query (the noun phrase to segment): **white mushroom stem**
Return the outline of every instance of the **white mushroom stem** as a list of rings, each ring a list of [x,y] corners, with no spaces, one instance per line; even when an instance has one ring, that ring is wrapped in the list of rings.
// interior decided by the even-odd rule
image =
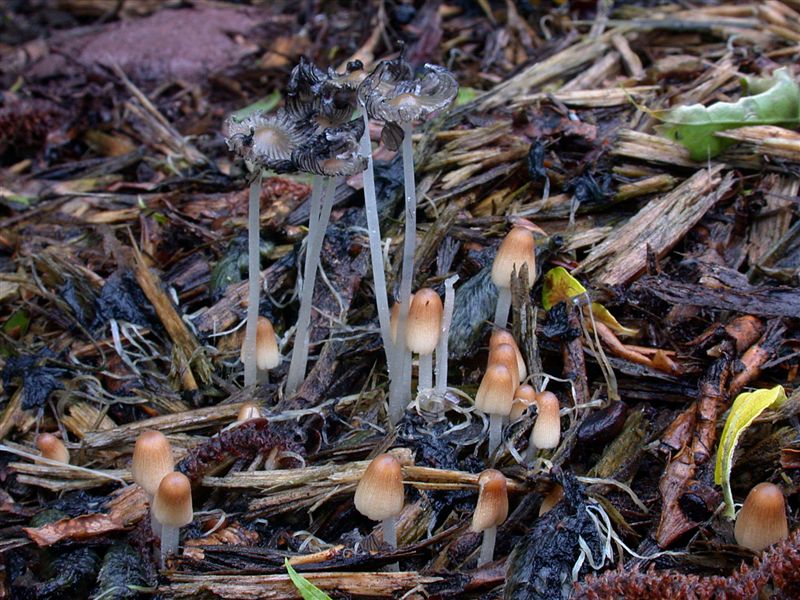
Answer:
[[[485,564],[490,563],[493,559],[494,551],[496,540],[497,526],[487,528],[483,532],[483,537],[480,554],[478,559],[477,566],[480,567]]]
[[[399,302],[400,306],[395,347],[393,351],[395,364],[399,367],[403,364],[399,358],[403,356],[406,346],[406,330],[413,279],[416,242],[416,197],[411,123],[402,124],[404,135],[402,146],[402,153],[404,173],[405,203],[405,229]],[[390,387],[389,413],[391,422],[395,424],[399,421],[407,404],[410,391],[410,373],[407,379],[401,367],[396,369],[396,373],[402,373],[402,377],[394,378]]]
[[[244,386],[250,386],[255,384],[257,379],[256,354],[256,340],[260,293],[260,199],[262,179],[262,172],[261,168],[250,186],[248,206],[248,300],[244,356]]]
[[[366,111],[362,113],[365,129],[361,141],[361,153],[367,160],[367,167],[363,174],[365,205],[368,229],[368,234],[372,266],[376,304],[379,320],[381,334],[387,361],[387,367],[391,374],[392,360],[392,349],[390,329],[390,312],[388,301],[382,250],[382,241],[376,195],[372,151],[369,132],[369,120]]]
[[[502,287],[498,289],[498,297],[496,307],[494,322],[495,326],[501,328],[506,328],[511,305],[512,301],[511,288]]]
[[[161,530],[161,538],[160,559],[162,570],[165,566],[166,557],[177,553],[179,544],[179,528],[162,525]]]
[[[313,203],[313,196],[310,217],[310,227],[306,243],[306,256],[304,268],[304,278],[301,293],[301,301],[296,330],[294,346],[286,383],[285,395],[289,396],[295,393],[304,379],[308,359],[309,347],[309,329],[315,280],[324,236],[329,221],[335,195],[336,185],[335,179],[329,177],[324,183],[322,195],[322,206],[317,210]],[[318,214],[318,220],[312,221],[314,214]]]
[[[419,354],[419,366],[418,389],[420,391],[427,390],[433,387],[433,354]]]
[[[459,275],[454,275],[445,280],[445,297],[443,311],[443,315],[440,335],[436,350],[436,391],[438,395],[444,395],[447,387],[448,369],[448,345],[449,331],[452,321],[454,306],[454,283],[459,279]]]
[[[393,550],[397,548],[396,521],[396,517],[392,516],[387,518],[382,521],[383,540]],[[396,572],[399,571],[399,563],[393,563],[387,566],[387,571],[392,571]]]
[[[488,455],[490,458],[501,443],[503,419],[503,415],[490,414],[488,451]]]

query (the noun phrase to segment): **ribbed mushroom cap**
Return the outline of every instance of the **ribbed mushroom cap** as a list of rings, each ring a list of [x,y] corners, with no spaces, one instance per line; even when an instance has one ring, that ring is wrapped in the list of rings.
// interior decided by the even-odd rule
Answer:
[[[193,510],[190,481],[185,475],[179,472],[171,472],[163,477],[158,487],[152,506],[153,515],[159,523],[165,526],[178,528],[190,524],[193,518]]]
[[[70,462],[70,455],[68,450],[62,441],[55,436],[49,433],[43,433],[37,436],[35,444],[41,453],[42,457],[52,460],[67,464]]]
[[[415,294],[410,306],[408,319],[407,336],[407,346],[410,351],[425,355],[432,354],[438,342],[441,329],[441,324],[443,313],[443,305],[440,297],[433,289],[425,288],[420,290]]]
[[[237,417],[237,422],[244,422],[253,419],[260,418],[261,414],[259,408],[255,403],[251,402],[245,402],[240,408]]]
[[[281,358],[275,333],[271,322],[267,317],[259,316],[257,324],[256,347],[256,360],[257,368],[263,371],[273,369],[280,364]]]
[[[748,548],[754,552],[760,552],[769,546],[789,536],[784,497],[782,490],[772,483],[765,482],[757,485],[750,491],[737,517],[734,531],[735,539],[739,545]]]
[[[134,481],[144,489],[149,496],[154,496],[163,477],[174,470],[174,461],[170,444],[163,434],[154,430],[148,430],[141,433],[137,438],[134,449],[131,470]]]
[[[546,391],[537,394],[535,402],[537,409],[537,418],[531,433],[530,441],[533,446],[540,449],[549,449],[556,448],[560,440],[560,408],[558,398],[551,392]]]
[[[482,472],[479,477],[479,496],[473,516],[471,527],[472,532],[481,532],[491,527],[495,527],[503,523],[507,517],[509,509],[508,505],[507,484],[506,478],[498,471],[491,468]]]
[[[392,454],[381,454],[373,459],[362,476],[356,490],[354,500],[356,509],[362,514],[372,520],[379,521],[396,516],[402,511],[404,503],[404,494],[401,464]]]
[[[498,288],[509,288],[511,284],[511,274],[515,269],[518,276],[523,265],[527,265],[529,286],[533,286],[536,276],[535,249],[535,241],[532,233],[524,228],[515,227],[507,235],[499,247],[492,268],[492,281]]]
[[[501,365],[490,365],[484,375],[476,395],[475,404],[477,409],[487,414],[505,416],[510,415],[514,392],[517,386],[517,382],[509,369]]]
[[[392,341],[394,343],[396,342],[398,321],[399,319],[400,305],[399,301],[393,304],[390,313],[390,329]],[[414,294],[412,293],[409,300],[413,305]]]
[[[516,341],[511,333],[503,329],[494,329],[490,337],[489,346],[490,351],[499,344],[509,344],[514,348],[517,359],[517,365],[520,376],[520,381],[523,381],[527,376],[527,371],[525,363]]]
[[[535,389],[529,385],[525,384],[517,387],[514,396],[511,412],[509,416],[512,421],[518,419],[534,402],[537,396]]]
[[[304,140],[304,135],[286,112],[281,109],[272,115],[259,110],[239,120],[232,116],[227,120],[227,142],[229,149],[254,164],[283,171],[289,168],[291,155]]]
[[[563,499],[564,493],[564,488],[560,485],[556,484],[554,488],[547,494],[540,505],[539,516],[542,516],[553,508]]]
[[[517,354],[514,347],[509,344],[498,344],[491,348],[490,347],[487,365],[499,364],[508,368],[515,380],[516,385],[522,381],[519,371],[517,359]]]

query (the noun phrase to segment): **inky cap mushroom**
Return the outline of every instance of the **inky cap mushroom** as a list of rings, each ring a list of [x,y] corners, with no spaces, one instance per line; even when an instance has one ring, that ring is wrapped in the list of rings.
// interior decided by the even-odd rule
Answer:
[[[362,119],[356,119],[338,127],[325,129],[310,141],[292,153],[292,161],[299,170],[325,176],[348,176],[363,171],[367,165],[367,159],[360,154],[360,139],[364,132],[364,123]]]
[[[279,110],[271,115],[262,111],[257,111],[239,120],[234,115],[228,119],[226,126],[228,134],[226,139],[229,149],[253,165],[281,172],[290,171],[293,165],[290,160],[292,153],[300,147],[306,137],[285,110]]]

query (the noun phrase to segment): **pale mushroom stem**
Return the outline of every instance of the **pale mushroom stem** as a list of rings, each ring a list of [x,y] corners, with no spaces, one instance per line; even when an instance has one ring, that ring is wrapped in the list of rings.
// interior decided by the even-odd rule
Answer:
[[[369,120],[367,114],[364,110],[362,114],[365,128],[361,141],[361,153],[367,160],[367,167],[363,174],[365,205],[376,303],[378,314],[381,334],[387,361],[387,368],[391,374],[392,360],[392,349],[390,329],[390,312],[388,301],[382,250],[382,243],[375,185],[372,151],[369,132]]]
[[[162,525],[161,530],[160,564],[162,569],[164,568],[167,556],[177,553],[179,544],[179,528]]]
[[[490,458],[501,443],[503,417],[500,415],[490,414],[489,434],[488,451],[488,455]]]
[[[444,395],[447,387],[448,369],[448,346],[449,330],[452,322],[452,318],[454,307],[454,292],[453,285],[459,279],[458,275],[454,275],[445,281],[445,296],[441,331],[436,350],[436,391],[438,395]]]
[[[286,383],[285,394],[289,396],[295,393],[304,379],[308,359],[309,347],[309,329],[315,280],[324,236],[329,221],[335,195],[336,183],[333,178],[328,178],[323,187],[322,198],[322,206],[317,211],[312,201],[310,220],[317,214],[318,218],[314,224],[314,230],[310,228],[306,244],[306,256],[304,268],[304,278],[301,294],[301,301],[296,330],[294,346]]]
[[[402,376],[395,378],[390,386],[390,397],[389,404],[390,420],[394,425],[399,421],[408,402],[410,391],[410,371],[407,377],[402,367],[406,350],[406,328],[408,317],[413,279],[416,242],[416,197],[411,123],[402,124],[404,134],[402,146],[402,153],[404,173],[405,203],[405,228],[399,303],[400,307],[398,319],[396,342],[393,352],[396,372]]]
[[[396,521],[396,517],[392,516],[387,518],[382,521],[383,540],[393,550],[397,548]],[[399,563],[393,563],[387,566],[387,571],[391,571],[395,572],[399,571]]]
[[[524,458],[524,463],[527,465],[532,465],[538,453],[538,448],[530,442]]]
[[[483,537],[480,554],[478,559],[477,566],[478,568],[488,563],[492,562],[496,540],[497,526],[486,528],[483,532]]]
[[[422,355],[419,355],[419,367],[418,390],[420,391],[427,390],[433,387],[433,354],[428,354]]]
[[[250,186],[248,206],[248,301],[244,353],[244,386],[255,385],[257,378],[256,353],[256,339],[260,294],[260,222],[259,218],[260,208],[260,198],[263,173],[260,168],[258,173]]]
[[[511,305],[512,302],[511,289],[503,287],[499,289],[494,321],[495,326],[501,328],[506,328]]]

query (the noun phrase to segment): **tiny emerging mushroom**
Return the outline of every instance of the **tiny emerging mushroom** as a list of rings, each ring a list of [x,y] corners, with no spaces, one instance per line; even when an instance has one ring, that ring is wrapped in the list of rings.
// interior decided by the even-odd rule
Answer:
[[[552,449],[557,447],[560,441],[560,406],[557,396],[550,391],[538,392],[534,402],[537,408],[537,417],[530,436],[528,451],[528,460],[532,460],[537,449]]]
[[[268,379],[268,372],[272,369],[276,368],[281,362],[281,357],[274,329],[271,321],[267,318],[263,316],[259,316],[257,323],[256,344],[256,363],[258,380],[265,383]]]
[[[242,423],[252,419],[261,418],[261,413],[257,404],[253,402],[245,402],[241,406],[237,416],[236,423]]]
[[[514,421],[523,415],[523,414],[530,406],[534,404],[537,396],[535,389],[530,385],[525,384],[518,386],[514,394],[514,399],[512,405],[512,409],[509,417],[511,421]]]
[[[67,464],[70,464],[70,454],[64,443],[60,439],[54,435],[49,433],[43,433],[37,436],[35,443],[40,452],[42,457],[51,460]]]
[[[488,367],[483,377],[475,398],[475,408],[490,416],[488,452],[488,456],[492,455],[499,446],[501,441],[502,426],[503,418],[510,414],[513,401],[513,397],[517,384],[511,371],[503,365],[495,364]]]
[[[384,542],[393,549],[397,548],[396,523],[396,518],[402,511],[404,504],[404,494],[401,464],[396,457],[390,454],[382,454],[375,457],[370,463],[361,477],[356,490],[354,500],[355,506],[358,511],[369,519],[382,522],[382,527]],[[393,565],[393,570],[397,570],[397,565]]]
[[[153,499],[164,476],[173,471],[174,467],[174,460],[171,446],[168,440],[161,432],[154,430],[148,430],[141,433],[137,438],[134,448],[131,467],[131,472],[134,482],[144,489],[150,503],[151,526],[154,533],[159,536],[161,532],[161,525],[153,510]]]
[[[775,484],[763,482],[752,488],[736,518],[734,533],[737,544],[758,553],[775,543],[789,536],[785,500],[782,490]]]
[[[520,376],[520,381],[524,381],[527,377],[527,369],[522,355],[514,337],[510,332],[504,329],[496,328],[491,333],[489,344],[490,353],[495,346],[502,344],[508,344],[512,346],[516,353],[517,364]]]
[[[518,384],[523,380],[519,371],[519,365],[514,347],[509,344],[498,344],[490,348],[487,364],[501,364],[510,370],[513,376],[516,384]]]
[[[509,509],[506,478],[502,473],[494,469],[488,469],[481,473],[478,480],[479,494],[470,529],[474,532],[483,532],[483,537],[481,550],[477,565],[479,567],[493,560],[497,529],[507,518]]]
[[[438,293],[430,288],[424,288],[414,294],[408,317],[407,330],[407,350],[419,354],[419,391],[433,388],[433,353],[438,344],[443,314],[443,305]]]
[[[189,524],[193,518],[193,509],[190,483],[188,478],[180,472],[173,472],[164,476],[159,485],[153,503],[153,514],[161,525],[161,566],[164,567],[166,557],[177,552],[179,544],[179,536],[180,528]]]
[[[514,227],[506,236],[498,248],[492,267],[492,280],[499,290],[494,322],[496,326],[501,328],[505,327],[508,320],[508,315],[511,304],[511,278],[514,271],[519,276],[523,266],[527,267],[528,286],[532,287],[536,279],[535,242],[532,232],[520,227]]]

